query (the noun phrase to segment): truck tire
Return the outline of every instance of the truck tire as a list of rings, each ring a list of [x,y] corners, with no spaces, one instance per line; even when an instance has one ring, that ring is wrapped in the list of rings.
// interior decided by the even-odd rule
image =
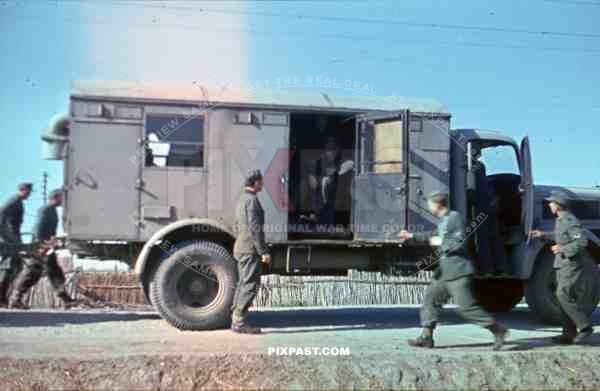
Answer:
[[[518,279],[498,278],[475,278],[473,284],[475,297],[483,308],[492,313],[501,313],[510,311],[522,300],[524,292],[524,286],[523,281]]]
[[[236,263],[228,251],[223,247],[215,243],[206,241],[194,241],[182,246],[160,264],[150,285],[150,294],[153,305],[159,313],[168,323],[181,330],[205,330],[223,328],[230,326],[231,309],[237,277]]]
[[[536,318],[544,323],[552,325],[561,325],[562,321],[562,313],[556,295],[556,273],[553,265],[554,259],[554,255],[548,251],[544,251],[538,258],[534,266],[534,271],[527,284],[525,292],[526,300],[530,309]],[[587,297],[583,298],[584,308],[587,314],[591,315],[596,308],[600,299],[600,282],[597,267],[586,274],[586,278],[590,278],[589,285],[593,288],[588,290]]]

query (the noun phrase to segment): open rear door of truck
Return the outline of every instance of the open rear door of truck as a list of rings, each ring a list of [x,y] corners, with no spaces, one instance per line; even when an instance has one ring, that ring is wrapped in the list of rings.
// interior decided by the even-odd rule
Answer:
[[[355,240],[376,241],[397,240],[398,229],[407,227],[408,168],[408,119],[410,114],[408,110],[395,113],[358,115],[356,126],[358,131],[357,169],[354,186],[354,203],[353,208],[354,234]]]

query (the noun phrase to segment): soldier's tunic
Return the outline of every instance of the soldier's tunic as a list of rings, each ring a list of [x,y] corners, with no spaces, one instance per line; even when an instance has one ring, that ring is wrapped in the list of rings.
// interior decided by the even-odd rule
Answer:
[[[261,266],[260,259],[262,255],[268,254],[269,250],[265,242],[264,229],[264,211],[258,199],[257,194],[246,190],[240,197],[236,212],[236,223],[238,231],[238,235],[234,245],[234,256],[238,263],[238,274],[239,282],[234,296],[232,320],[234,324],[243,324],[249,308],[257,293],[260,286]]]
[[[29,257],[23,260],[24,268],[15,281],[15,286],[13,296],[19,298],[30,288],[36,284],[45,272],[55,292],[60,296],[66,294],[64,290],[65,278],[63,271],[58,264],[56,255],[53,251],[50,255],[43,257]],[[50,239],[56,235],[58,223],[57,207],[49,204],[39,209],[37,222],[34,228],[34,241],[43,242]]]
[[[582,308],[582,301],[587,295],[587,290],[592,288],[586,275],[594,273],[596,266],[594,261],[586,249],[588,242],[584,231],[578,219],[570,211],[558,211],[554,232],[546,235],[546,238],[551,239],[562,247],[562,252],[555,256],[554,267],[556,269],[557,283],[556,295],[563,312],[563,320],[566,327],[574,325],[580,330],[591,326],[591,320]]]
[[[23,221],[24,209],[22,199],[17,195],[13,195],[0,209],[0,240],[9,248],[1,255],[0,264],[0,301],[5,301],[7,290],[11,280],[18,268],[19,257],[18,256],[16,246],[21,243],[21,226]]]
[[[439,236],[442,241],[435,257],[439,259],[438,270],[436,276],[426,290],[423,304],[420,315],[422,327],[434,327],[439,320],[440,311],[445,302],[452,297],[457,305],[457,311],[465,320],[483,327],[491,327],[494,323],[492,316],[479,306],[472,293],[472,277],[474,270],[472,263],[467,257],[467,251],[466,234],[461,215],[455,211],[449,211],[447,215],[442,217],[435,232],[414,234],[414,240],[421,242],[427,242],[432,236]]]

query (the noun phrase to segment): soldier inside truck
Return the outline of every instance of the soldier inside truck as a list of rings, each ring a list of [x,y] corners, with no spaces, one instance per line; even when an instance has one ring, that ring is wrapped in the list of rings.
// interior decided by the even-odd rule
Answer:
[[[471,246],[472,254],[480,274],[510,274],[509,258],[524,238],[521,220],[521,212],[522,206],[520,188],[521,178],[519,166],[518,153],[512,145],[505,144],[494,141],[481,140],[470,143],[473,157],[468,165],[467,184],[467,212],[468,220],[478,224]]]
[[[352,234],[350,230],[351,216],[351,191],[353,175],[353,155],[355,132],[353,114],[344,115],[307,113],[292,113],[290,119],[290,146],[294,153],[289,168],[289,194],[294,206],[289,213],[290,230],[289,239],[320,238],[352,239]]]

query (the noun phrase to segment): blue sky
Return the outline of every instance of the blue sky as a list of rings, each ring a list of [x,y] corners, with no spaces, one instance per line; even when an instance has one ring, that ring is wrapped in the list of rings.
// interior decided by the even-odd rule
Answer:
[[[586,186],[600,184],[600,157],[596,119],[600,113],[600,33],[597,22],[600,17],[600,3],[589,1],[455,1],[442,3],[432,1],[346,2],[182,2],[115,2],[95,0],[46,2],[42,0],[24,2],[0,1],[0,73],[2,92],[0,99],[0,148],[4,161],[0,185],[0,195],[4,200],[21,180],[34,181],[38,190],[27,205],[26,231],[41,201],[41,173],[48,170],[51,188],[61,185],[62,163],[41,161],[40,133],[54,114],[67,111],[70,81],[80,79],[159,80],[216,80],[237,85],[288,76],[320,76],[371,84],[378,93],[435,98],[447,105],[453,116],[453,126],[497,129],[519,139],[527,133],[532,140],[536,183]]]

